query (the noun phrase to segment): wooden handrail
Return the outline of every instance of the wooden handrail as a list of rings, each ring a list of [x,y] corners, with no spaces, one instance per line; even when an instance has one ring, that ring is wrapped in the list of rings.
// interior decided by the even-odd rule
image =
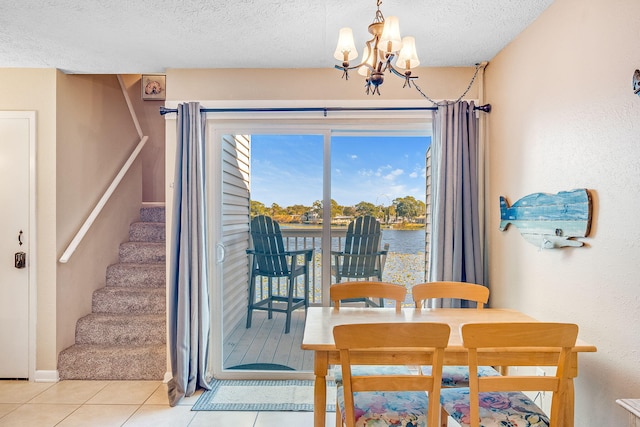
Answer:
[[[123,178],[137,157],[148,140],[148,136],[143,136],[142,130],[121,77],[119,74],[117,77],[126,102],[136,129],[141,139],[131,154],[92,211],[72,240],[58,261],[61,263],[67,263],[108,201]]]
[[[146,143],[149,136],[144,136],[138,144],[121,169],[94,208],[63,254],[59,260],[62,263],[66,263],[75,251],[91,226],[102,210],[120,182]]]

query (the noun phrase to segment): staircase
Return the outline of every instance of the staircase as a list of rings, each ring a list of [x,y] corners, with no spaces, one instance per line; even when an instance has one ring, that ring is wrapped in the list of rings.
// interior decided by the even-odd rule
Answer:
[[[165,230],[165,207],[141,208],[141,221],[130,224],[128,242],[122,243],[119,250],[119,263],[108,266],[106,274],[106,286],[93,292],[92,313],[78,320],[76,327],[75,344],[61,352],[58,359],[58,368],[60,379],[119,380],[162,380],[167,369],[166,352]]]

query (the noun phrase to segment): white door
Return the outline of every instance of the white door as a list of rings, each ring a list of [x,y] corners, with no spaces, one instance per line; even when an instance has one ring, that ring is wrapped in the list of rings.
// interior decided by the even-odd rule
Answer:
[[[0,273],[0,378],[29,378],[29,306],[30,284],[29,278],[31,261],[30,242],[32,237],[30,227],[31,175],[33,164],[30,160],[31,148],[35,141],[35,112],[0,112],[0,207]],[[16,253],[24,253],[26,261],[24,268],[16,268]]]

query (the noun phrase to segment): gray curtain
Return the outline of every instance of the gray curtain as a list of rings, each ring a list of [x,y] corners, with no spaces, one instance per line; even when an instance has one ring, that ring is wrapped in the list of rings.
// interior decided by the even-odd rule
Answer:
[[[479,189],[478,163],[479,149],[478,124],[473,103],[463,102],[439,104],[433,120],[432,160],[432,221],[429,281],[458,281],[482,284],[484,279],[480,237],[480,222],[478,193]],[[442,303],[446,306],[460,307],[461,303],[458,299]]]
[[[178,105],[176,162],[175,170],[173,212],[173,221],[171,227],[170,269],[168,282],[169,314],[169,356],[171,361],[172,377],[168,384],[169,405],[174,406],[184,397],[192,395],[197,388],[210,388],[205,374],[206,370],[209,346],[210,313],[208,287],[206,206],[205,201],[205,113],[201,113],[199,102]]]

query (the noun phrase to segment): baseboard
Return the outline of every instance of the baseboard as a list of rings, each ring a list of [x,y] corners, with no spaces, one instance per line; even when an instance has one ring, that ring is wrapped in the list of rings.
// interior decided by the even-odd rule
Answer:
[[[164,376],[163,383],[168,383],[172,378],[172,373],[168,371],[166,371]]]
[[[49,383],[57,382],[60,380],[58,370],[36,370],[34,374],[34,379],[33,377],[34,382]]]
[[[165,202],[142,202],[142,207],[148,208],[149,207],[164,207],[166,206]]]

